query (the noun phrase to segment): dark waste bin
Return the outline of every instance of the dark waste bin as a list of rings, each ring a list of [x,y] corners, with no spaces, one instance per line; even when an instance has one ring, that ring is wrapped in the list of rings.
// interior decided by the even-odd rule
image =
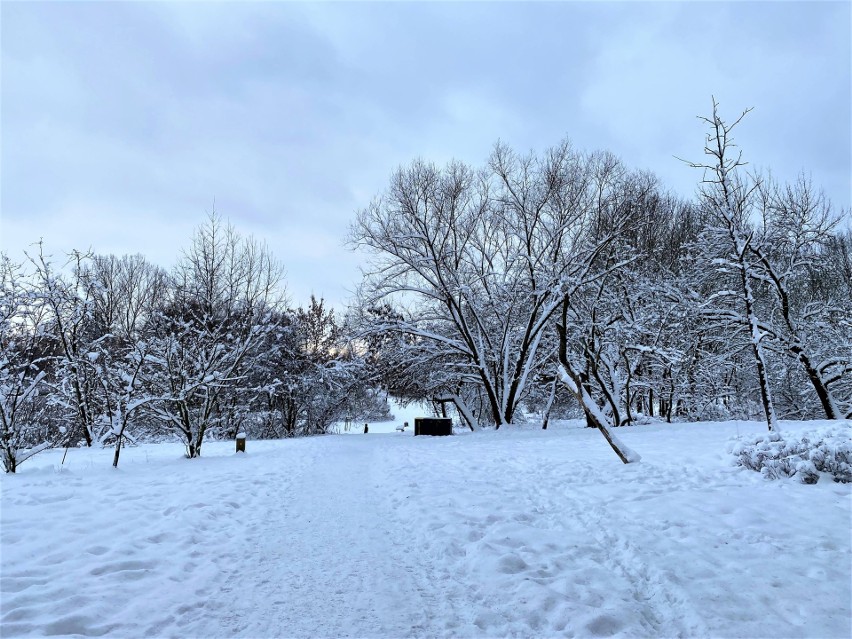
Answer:
[[[452,419],[448,418],[415,418],[414,435],[419,435],[442,436],[452,435]]]

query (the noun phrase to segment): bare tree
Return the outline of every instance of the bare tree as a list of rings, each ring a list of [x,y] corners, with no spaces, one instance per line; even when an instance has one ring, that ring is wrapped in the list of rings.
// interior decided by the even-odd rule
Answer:
[[[92,320],[99,333],[112,335],[115,340],[128,343],[136,339],[156,309],[161,307],[167,298],[170,286],[167,273],[162,269],[150,263],[141,254],[118,257],[111,255],[95,255],[83,268],[82,278],[92,304]]]
[[[39,393],[45,390],[45,380],[49,359],[44,350],[44,332],[47,325],[47,309],[37,292],[27,280],[19,265],[15,264],[4,254],[0,254],[0,453],[5,472],[14,473],[20,463],[52,444],[60,435],[44,441],[35,441],[34,436],[42,417],[44,403],[39,401]]]
[[[176,287],[173,299],[161,312],[155,323],[156,337],[151,340],[151,350],[145,370],[145,385],[147,394],[158,399],[146,403],[145,411],[165,427],[178,433],[186,445],[188,458],[198,457],[207,431],[220,424],[227,416],[226,406],[242,402],[229,401],[233,394],[246,393],[253,396],[258,390],[246,387],[248,370],[264,355],[262,349],[269,334],[276,330],[275,318],[279,318],[284,299],[281,287],[283,268],[262,245],[250,238],[244,239],[214,213],[203,226],[198,229],[173,278]]]
[[[48,331],[55,345],[57,367],[53,400],[62,406],[68,415],[74,432],[82,436],[88,447],[98,439],[98,418],[100,411],[96,373],[92,365],[92,358],[96,356],[95,343],[105,335],[98,333],[92,321],[93,302],[91,296],[92,291],[85,284],[85,274],[91,255],[75,251],[70,254],[69,259],[62,269],[57,269],[44,254],[42,246],[39,242],[37,254],[28,258],[34,269],[34,276],[48,313]]]
[[[434,348],[435,358],[453,362],[453,373],[460,383],[474,378],[487,399],[488,411],[496,427],[511,423],[531,375],[551,354],[540,349],[545,334],[565,295],[587,283],[597,256],[624,228],[617,216],[607,228],[601,222],[600,198],[616,183],[619,166],[609,157],[581,155],[565,142],[539,156],[521,156],[498,143],[486,168],[477,171],[455,162],[442,169],[419,161],[394,173],[387,191],[359,214],[350,235],[352,246],[371,249],[374,259],[363,285],[365,304],[374,306],[390,299],[412,304],[405,321],[395,328]]]
[[[840,419],[846,415],[831,387],[847,375],[852,375],[852,340],[848,339],[848,319],[852,314],[852,305],[846,291],[826,286],[825,277],[829,270],[826,249],[835,237],[833,233],[841,218],[834,215],[823,193],[815,191],[810,181],[802,177],[794,184],[781,187],[767,180],[760,184],[762,207],[762,234],[748,245],[756,263],[757,277],[767,289],[772,300],[773,311],[761,325],[761,329],[786,353],[798,361],[811,384],[827,419]],[[819,351],[826,353],[822,359],[816,355]],[[842,329],[845,318],[847,330]]]
[[[708,303],[707,314],[721,321],[729,321],[732,326],[743,325],[747,327],[749,344],[757,374],[763,411],[770,431],[777,431],[779,427],[773,400],[766,361],[764,341],[766,334],[762,329],[752,282],[759,277],[754,261],[752,248],[755,235],[749,224],[749,219],[754,210],[758,184],[740,170],[745,165],[741,152],[735,154],[732,132],[750,110],[746,110],[731,124],[726,123],[718,113],[718,103],[713,99],[712,117],[699,117],[711,128],[706,137],[704,153],[710,159],[703,163],[689,162],[690,166],[705,170],[699,199],[713,222],[706,230],[707,247],[713,254],[707,256],[719,277],[733,276],[731,287],[718,291]]]

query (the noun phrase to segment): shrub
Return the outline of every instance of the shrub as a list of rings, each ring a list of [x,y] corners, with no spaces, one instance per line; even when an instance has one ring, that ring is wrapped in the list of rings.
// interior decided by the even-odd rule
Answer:
[[[767,479],[795,476],[804,483],[812,484],[818,481],[821,473],[829,474],[835,482],[852,483],[852,424],[847,422],[802,433],[783,433],[773,432],[760,435],[743,436],[733,439],[728,451],[735,456],[734,464],[759,472]]]

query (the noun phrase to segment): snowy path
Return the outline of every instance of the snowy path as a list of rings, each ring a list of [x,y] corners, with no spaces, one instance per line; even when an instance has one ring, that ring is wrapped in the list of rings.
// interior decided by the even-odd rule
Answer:
[[[204,608],[180,622],[182,630],[191,636],[209,636],[212,632],[210,618],[228,612],[213,626],[228,635],[260,637],[306,636],[408,636],[428,622],[413,575],[419,572],[406,563],[411,555],[403,551],[404,532],[389,526],[391,519],[374,497],[382,482],[374,471],[373,457],[377,450],[366,441],[349,439],[332,442],[343,449],[330,456],[320,446],[307,446],[297,468],[290,466],[240,480],[237,491],[247,498],[242,504],[243,526],[235,547],[237,551],[207,593]],[[341,483],[351,488],[341,495]]]
[[[225,474],[216,458],[181,463],[177,476],[159,478],[139,496],[128,496],[128,477],[122,477],[60,525],[66,514],[56,509],[55,530],[31,556],[38,562],[45,552],[55,551],[54,575],[48,568],[41,580],[33,581],[23,562],[9,556],[21,537],[5,532],[21,521],[5,514],[81,497],[95,488],[85,479],[67,473],[72,488],[57,496],[52,490],[27,498],[7,494],[8,483],[4,483],[3,592],[3,636],[33,633],[96,635],[115,632],[124,636],[243,637],[393,637],[436,634],[429,629],[433,619],[420,594],[426,569],[406,547],[405,534],[376,497],[390,486],[373,462],[379,450],[365,439],[339,438],[290,442],[291,455],[259,464],[251,456],[229,458],[233,465]],[[17,593],[52,582],[59,584],[43,602]],[[117,589],[123,596],[104,609],[97,600],[111,598]],[[133,588],[136,581],[145,581],[145,589]],[[46,627],[33,622],[50,617]],[[105,506],[116,516],[104,516]],[[171,482],[185,488],[170,490]],[[253,448],[270,446],[255,442]]]
[[[109,451],[71,451],[63,472],[57,472],[60,455],[46,452],[19,475],[0,479],[0,633],[3,637],[63,635],[137,637],[607,637],[849,637],[852,633],[852,544],[849,536],[851,488],[826,482],[814,486],[762,480],[758,475],[730,468],[724,450],[725,440],[740,424],[649,426],[625,432],[625,441],[643,454],[642,464],[622,466],[597,434],[583,429],[466,434],[451,438],[412,438],[409,433],[330,437],[282,442],[249,442],[249,455],[234,455],[229,444],[208,444],[202,460],[180,460],[178,446],[164,445],[127,449],[118,472],[109,469]]]

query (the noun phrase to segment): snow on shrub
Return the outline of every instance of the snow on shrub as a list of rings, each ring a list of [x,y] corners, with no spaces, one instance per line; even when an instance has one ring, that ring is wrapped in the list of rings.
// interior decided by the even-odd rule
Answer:
[[[741,436],[732,441],[728,450],[735,458],[735,464],[761,473],[766,479],[776,479],[782,477],[797,477],[804,483],[812,484],[818,481],[821,473],[829,473],[835,482],[852,483],[852,424],[847,422],[800,433],[786,433],[772,432],[760,435]]]

